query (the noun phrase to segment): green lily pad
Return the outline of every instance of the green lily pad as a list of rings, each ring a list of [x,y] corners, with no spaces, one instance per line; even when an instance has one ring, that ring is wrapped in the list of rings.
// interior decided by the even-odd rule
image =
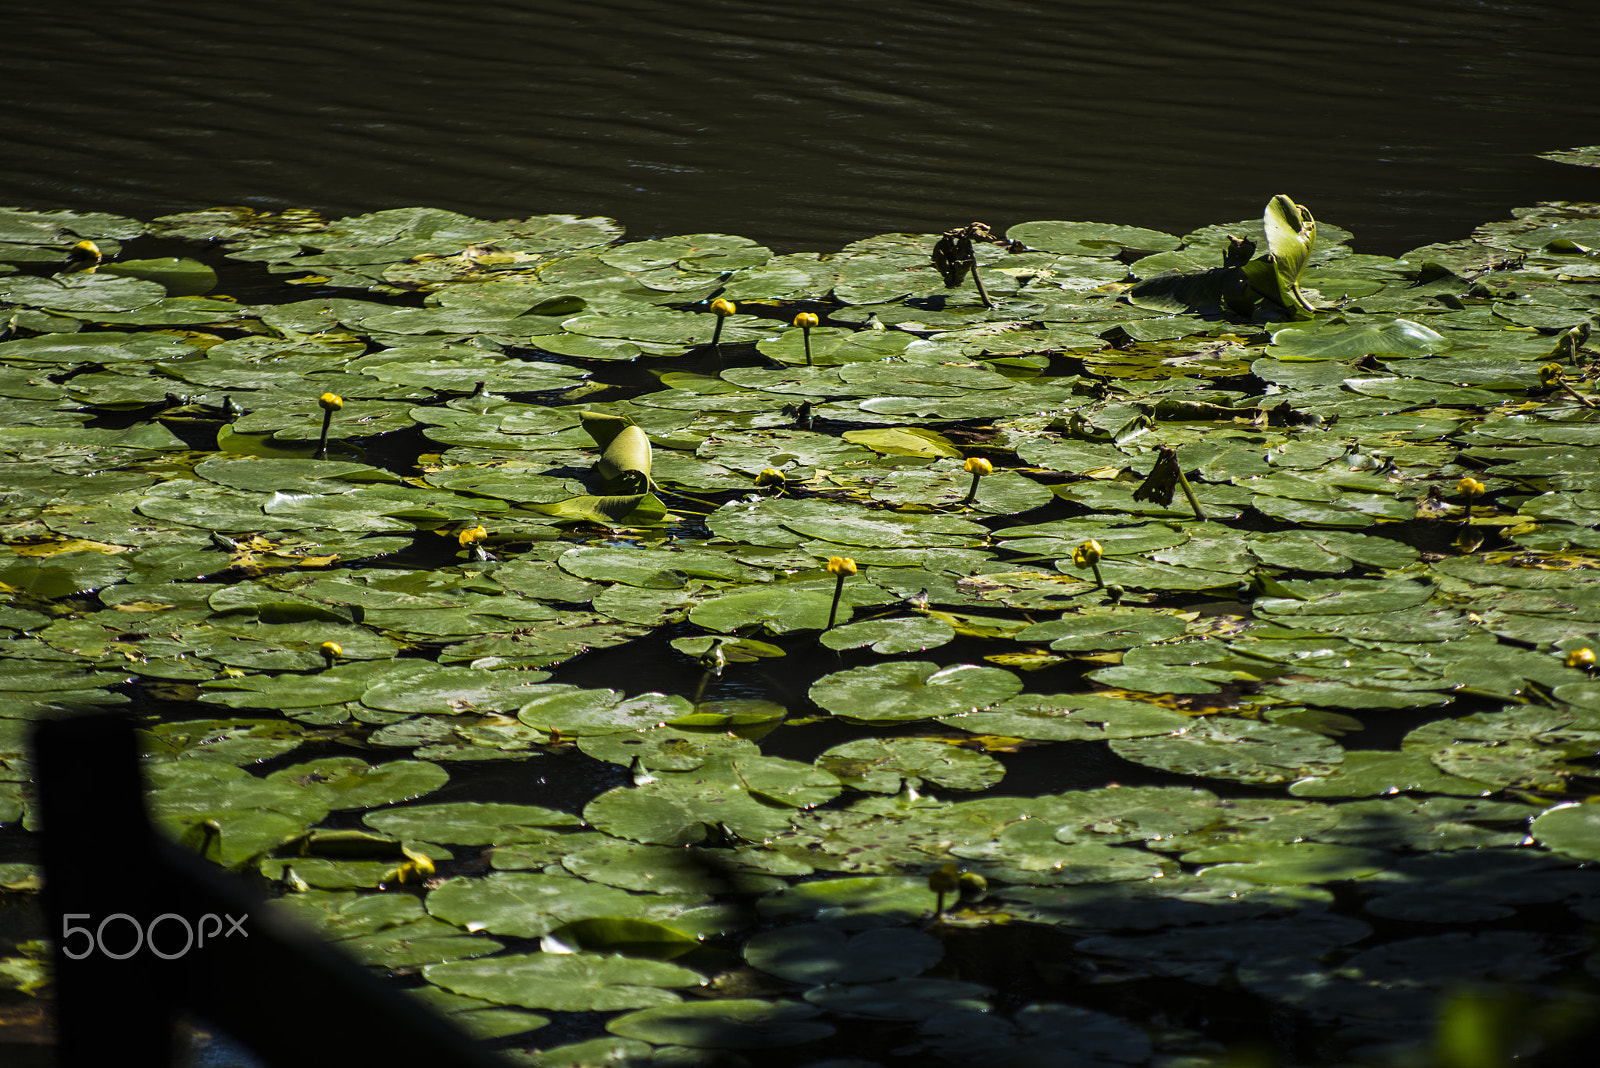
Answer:
[[[419,805],[373,813],[364,817],[364,822],[375,829],[398,837],[453,844],[480,845],[536,839],[544,835],[544,827],[575,826],[581,821],[575,816],[539,806],[476,802],[450,802],[441,804]]]
[[[884,739],[865,739],[832,747],[817,758],[817,765],[838,777],[842,782],[859,790],[881,793],[897,793],[907,779],[914,785],[925,783],[949,789],[982,790],[994,785],[1004,776],[1004,766],[989,755],[933,740],[903,737]]]
[[[690,610],[689,617],[692,622],[711,630],[729,633],[744,627],[759,626],[775,634],[782,634],[797,630],[820,630],[828,626],[833,598],[826,594],[796,587],[787,583],[774,583],[758,589],[743,590],[702,602]],[[847,622],[852,614],[848,602],[841,602],[834,616],[836,622]]]
[[[1531,833],[1544,845],[1563,854],[1585,860],[1600,859],[1600,814],[1587,805],[1571,804],[1553,808],[1538,816],[1531,825]]]
[[[449,774],[437,765],[424,761],[395,761],[375,766],[350,756],[323,759],[278,770],[267,777],[269,781],[287,782],[321,794],[330,809],[371,808],[415,798],[439,789],[449,780]]]
[[[813,701],[833,714],[871,722],[901,722],[982,710],[1020,692],[1022,682],[1008,671],[963,663],[945,667],[922,661],[901,661],[855,668],[825,676],[812,685],[810,693]]]
[[[780,928],[756,936],[745,945],[745,959],[754,967],[789,981],[815,986],[831,983],[867,983],[919,975],[945,956],[941,942],[924,932],[893,928],[872,929],[851,936],[837,927],[811,924]]]
[[[763,1049],[794,1046],[833,1035],[834,1025],[814,1019],[821,1011],[811,1006],[789,1001],[770,1002],[756,999],[728,999],[681,1004],[641,1010],[613,1019],[606,1028],[616,1034],[657,1044],[716,1049]]]
[[[673,773],[642,785],[618,788],[599,795],[585,807],[584,820],[609,834],[639,842],[673,846],[694,845],[721,829],[746,841],[761,842],[774,838],[788,826],[793,809],[765,803],[741,789],[734,769],[719,762],[705,765],[693,772]]]
[[[1093,694],[1020,694],[999,703],[990,710],[945,717],[940,722],[977,733],[1002,735],[1046,741],[1067,741],[1146,737],[1169,734],[1185,730],[1193,721],[1186,715],[1145,701],[1097,696]]]
[[[1314,326],[1286,328],[1275,333],[1269,355],[1280,360],[1354,360],[1374,353],[1388,356],[1415,357],[1433,355],[1451,347],[1449,340],[1434,330],[1408,319],[1396,319],[1389,323],[1346,326]]]
[[[880,654],[894,654],[908,652],[920,652],[946,644],[956,636],[949,624],[929,617],[915,616],[909,617],[866,621],[835,627],[822,633],[821,643],[829,648],[840,650],[867,647]]]
[[[452,992],[499,1004],[554,1011],[604,1011],[675,1003],[680,999],[671,989],[698,985],[702,980],[698,973],[665,962],[582,953],[562,955],[537,954],[480,961],[450,961],[425,967],[422,972],[429,981]]]
[[[1185,732],[1162,736],[1111,740],[1112,750],[1125,759],[1176,773],[1216,777],[1263,785],[1328,774],[1344,759],[1344,751],[1330,739],[1306,730],[1276,724],[1212,717],[1197,721]]]
[[[808,1002],[840,1015],[886,1020],[920,1020],[962,1010],[982,1010],[988,1007],[984,998],[992,993],[991,989],[979,984],[948,979],[928,978],[901,978],[877,982],[820,986],[806,992],[805,997]]]

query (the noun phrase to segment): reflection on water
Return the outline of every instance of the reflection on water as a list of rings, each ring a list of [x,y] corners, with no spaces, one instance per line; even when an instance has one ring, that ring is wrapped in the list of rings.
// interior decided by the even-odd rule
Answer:
[[[1600,199],[1595,174],[1532,158],[1532,153],[1596,141],[1592,78],[1573,53],[1600,28],[1600,5],[1589,3],[1354,0],[1297,10],[1261,0],[1199,6],[1179,0],[948,0],[940,4],[822,0],[802,8],[752,0],[709,0],[692,8],[650,0],[506,0],[489,6],[420,0],[352,0],[334,5],[295,0],[233,8],[180,1],[60,4],[10,4],[0,66],[0,204],[116,210],[141,217],[212,204],[315,207],[337,215],[421,203],[494,218],[549,212],[613,215],[638,235],[714,231],[748,234],[781,250],[828,249],[879,231],[942,229],[978,218],[997,226],[1038,218],[1097,219],[1183,231],[1215,220],[1252,216],[1272,193],[1287,192],[1356,234],[1362,251],[1391,252],[1464,234],[1473,225],[1539,199]]]

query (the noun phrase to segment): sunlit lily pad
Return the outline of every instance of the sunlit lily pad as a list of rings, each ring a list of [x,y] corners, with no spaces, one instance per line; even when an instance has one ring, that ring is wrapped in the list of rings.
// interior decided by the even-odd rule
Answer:
[[[455,844],[495,844],[522,840],[523,836],[538,838],[544,834],[543,828],[575,825],[580,822],[575,816],[538,806],[479,802],[451,802],[441,804],[413,806],[368,814],[363,820],[372,828],[400,837]]]
[[[978,711],[1016,694],[1023,686],[1016,676],[1002,669],[963,664],[944,667],[921,661],[902,661],[851,669],[826,676],[812,685],[811,698],[833,714],[871,722],[898,722]]]
[[[839,777],[845,784],[860,790],[893,794],[901,789],[903,781],[910,780],[914,785],[921,782],[952,789],[982,790],[998,782],[1005,772],[1003,766],[991,756],[938,741],[915,738],[865,739],[833,747],[817,758],[817,765]]]
[[[678,999],[671,989],[696,985],[702,980],[698,973],[663,962],[582,953],[561,955],[537,954],[486,961],[453,961],[429,966],[423,970],[429,981],[454,992],[500,1004],[559,1011],[614,1010],[675,1003]]]
[[[1330,773],[1344,758],[1344,749],[1322,735],[1292,727],[1234,719],[1210,718],[1194,722],[1188,730],[1173,735],[1111,740],[1112,749],[1125,759],[1176,773],[1216,777],[1258,784],[1270,784]]]

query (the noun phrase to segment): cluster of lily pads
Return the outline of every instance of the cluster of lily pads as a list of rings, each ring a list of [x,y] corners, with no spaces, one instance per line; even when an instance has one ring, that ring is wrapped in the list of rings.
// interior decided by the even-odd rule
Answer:
[[[971,246],[970,278],[951,289],[929,259],[939,235],[882,234],[829,254],[784,254],[719,233],[626,242],[611,220],[554,215],[494,223],[421,207],[346,219],[219,208],[144,222],[102,214],[0,210],[0,591],[0,839],[34,826],[25,742],[33,721],[121,704],[143,717],[152,814],[221,865],[269,880],[293,911],[368,964],[396,972],[429,1004],[531,1065],[743,1063],[733,1050],[787,1047],[797,1063],[885,1063],[1183,1065],[1218,1062],[1231,1038],[1180,1012],[1150,1015],[1149,990],[1203,1004],[1212,989],[1293,1019],[1309,1060],[1370,1063],[1427,1042],[1439,996],[1465,981],[1554,1001],[1600,961],[1576,922],[1600,919],[1600,806],[1588,804],[1600,736],[1600,496],[1591,325],[1600,303],[1600,207],[1549,203],[1399,258],[1354,253],[1347,234],[1280,196],[1259,219],[1174,236],[1132,226],[1033,221]],[[217,295],[207,261],[278,283],[252,303]],[[42,988],[38,946],[0,960],[13,987]],[[0,884],[27,893],[35,871],[0,863]],[[606,687],[572,681],[608,650]],[[192,242],[197,258],[140,255]]]

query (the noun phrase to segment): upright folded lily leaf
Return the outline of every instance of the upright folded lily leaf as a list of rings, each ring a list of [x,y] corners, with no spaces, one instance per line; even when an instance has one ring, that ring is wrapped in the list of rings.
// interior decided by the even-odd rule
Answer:
[[[1315,242],[1316,224],[1310,212],[1287,196],[1279,194],[1271,200],[1264,211],[1263,224],[1269,253],[1244,265],[1244,271],[1251,287],[1264,296],[1278,303],[1295,319],[1313,318],[1314,310],[1299,287],[1298,280],[1305,267]]]
[[[595,467],[604,482],[605,495],[576,497],[564,501],[532,506],[539,511],[564,518],[586,519],[607,524],[625,523],[638,524],[657,522],[666,515],[666,508],[654,494],[650,475],[652,455],[648,436],[629,417],[585,410],[579,413],[584,428],[602,450]]]
[[[627,417],[587,411],[579,413],[585,430],[602,449],[596,470],[605,481],[605,489],[614,494],[641,494],[650,491],[651,449],[647,434]]]

